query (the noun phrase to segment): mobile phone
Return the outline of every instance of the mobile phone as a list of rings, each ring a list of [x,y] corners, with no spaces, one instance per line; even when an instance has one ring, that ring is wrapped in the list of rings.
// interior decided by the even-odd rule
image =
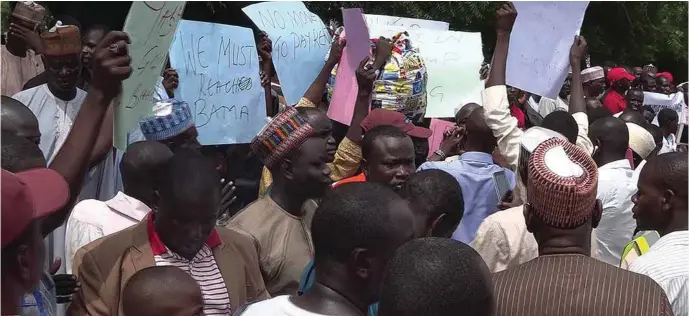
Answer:
[[[503,170],[493,173],[493,177],[495,186],[495,190],[498,200],[499,201],[503,201],[511,189],[504,170]]]

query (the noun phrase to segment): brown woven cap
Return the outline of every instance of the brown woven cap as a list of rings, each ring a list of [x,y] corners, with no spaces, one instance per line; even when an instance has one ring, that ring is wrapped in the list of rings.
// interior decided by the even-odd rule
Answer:
[[[573,228],[581,225],[591,218],[596,200],[598,177],[597,168],[594,161],[585,151],[565,140],[557,138],[552,138],[539,145],[529,159],[527,200],[531,206],[535,216],[539,217],[546,224],[560,228]]]
[[[34,28],[43,21],[45,14],[45,9],[44,7],[33,2],[23,2],[19,1],[16,5],[12,13],[12,18],[20,20],[32,26],[32,30]]]
[[[44,46],[44,54],[46,55],[61,56],[73,54],[80,54],[82,49],[80,32],[78,27],[73,25],[69,25],[61,27],[57,27],[54,32],[48,31],[42,33],[41,36]]]

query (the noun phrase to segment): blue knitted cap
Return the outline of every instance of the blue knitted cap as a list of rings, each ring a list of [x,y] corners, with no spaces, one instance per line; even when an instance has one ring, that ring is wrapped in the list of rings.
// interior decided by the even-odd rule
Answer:
[[[154,140],[159,141],[168,139],[178,135],[195,125],[194,118],[188,105],[186,102],[174,99],[168,99],[156,103],[153,109],[154,115],[144,118],[140,122],[140,127],[143,134],[147,140]]]

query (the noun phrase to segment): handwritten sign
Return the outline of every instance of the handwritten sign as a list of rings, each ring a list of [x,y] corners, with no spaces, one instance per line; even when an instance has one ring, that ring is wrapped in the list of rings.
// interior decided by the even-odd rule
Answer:
[[[263,126],[266,114],[264,89],[260,86],[258,57],[252,30],[247,28],[211,23],[182,20],[178,28],[173,42],[170,48],[170,65],[178,71],[181,83],[178,93],[182,99],[188,102],[194,114],[196,126],[199,133],[198,141],[203,145],[249,143]]]
[[[658,113],[663,109],[670,109],[676,112],[682,125],[687,123],[687,106],[684,101],[683,93],[680,92],[668,95],[659,93],[648,92],[644,92],[644,100],[643,105],[651,108],[656,115],[652,124],[658,125]]]
[[[141,118],[152,113],[152,107],[154,103],[155,85],[166,62],[167,52],[184,9],[185,2],[160,1],[160,2],[132,2],[132,4],[123,29],[130,37],[129,53],[133,70],[131,76],[123,82],[120,104],[116,109],[114,127],[114,141],[115,147],[121,150],[126,150],[128,133],[136,129]]]
[[[431,138],[430,136],[429,141],[429,153],[428,157],[432,156],[434,152],[438,150],[442,141],[444,137],[444,133],[451,130],[456,127],[455,123],[439,119],[432,119],[430,124],[430,128],[432,132]]]
[[[327,53],[331,43],[331,38],[321,19],[316,15],[307,10],[302,2],[264,2],[244,7],[243,11],[259,28],[267,33],[272,42],[273,55],[273,62],[282,87],[283,93],[288,103],[292,105],[297,104],[324,66]]]
[[[421,28],[439,30],[449,30],[449,23],[445,22],[410,18],[392,16],[380,15],[366,14],[365,16],[366,22],[369,26],[373,25],[394,26],[403,27],[407,29],[416,29]]]
[[[583,21],[588,2],[562,1],[564,2],[513,2],[518,13],[510,38],[506,72],[506,80],[507,84],[532,93],[552,99],[556,99],[569,70],[569,54],[574,38],[578,33]]]
[[[353,111],[356,101],[358,90],[355,73],[358,66],[363,59],[370,54],[370,44],[369,33],[366,27],[361,9],[356,8],[354,9],[343,9],[343,19],[345,30],[340,38],[346,38],[347,44],[343,51],[343,54],[338,65],[333,93],[328,110],[328,116],[332,119],[346,125],[350,125],[353,114]]]
[[[428,103],[425,114],[425,118],[451,118],[464,105],[468,103],[482,104],[481,92],[484,88],[484,84],[480,79],[479,73],[483,59],[482,48],[482,41],[480,33],[475,33],[451,31],[444,31],[425,29],[408,29],[392,26],[368,25],[371,38],[382,36],[390,37],[398,32],[405,31],[409,34],[412,45],[419,48],[419,52],[423,58],[428,72]]]

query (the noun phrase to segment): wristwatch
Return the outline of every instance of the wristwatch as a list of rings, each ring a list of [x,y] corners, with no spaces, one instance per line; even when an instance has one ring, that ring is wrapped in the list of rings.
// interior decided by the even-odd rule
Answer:
[[[441,149],[439,149],[435,151],[434,154],[439,156],[442,160],[444,160],[448,157],[447,156]]]

